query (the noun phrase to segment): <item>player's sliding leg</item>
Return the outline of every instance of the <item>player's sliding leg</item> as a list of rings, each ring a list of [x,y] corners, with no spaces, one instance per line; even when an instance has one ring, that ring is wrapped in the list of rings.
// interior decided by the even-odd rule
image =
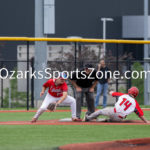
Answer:
[[[31,123],[32,121],[32,123],[37,121],[40,116],[43,112],[47,110],[48,105],[54,101],[50,95],[48,94],[47,94],[41,106],[36,113],[32,119]]]
[[[106,120],[108,121],[111,122],[120,122],[124,119],[120,118],[119,117],[118,112],[117,114],[114,110],[114,107],[108,107],[101,110],[101,115],[109,117],[110,118]]]
[[[71,111],[72,121],[82,121],[82,120],[77,118],[76,115],[76,100],[72,97],[68,95],[66,99],[61,103],[64,104],[69,104],[71,108]]]
[[[90,115],[88,115],[90,116],[86,115],[84,121],[90,121],[96,118],[101,115],[112,117],[110,116],[113,115],[114,111],[114,108],[112,107],[106,107],[108,108],[101,109],[96,111]]]
[[[93,113],[89,115],[86,114],[84,119],[82,120],[85,121],[90,121],[94,119],[95,119],[102,114],[101,111],[102,110],[98,110]]]

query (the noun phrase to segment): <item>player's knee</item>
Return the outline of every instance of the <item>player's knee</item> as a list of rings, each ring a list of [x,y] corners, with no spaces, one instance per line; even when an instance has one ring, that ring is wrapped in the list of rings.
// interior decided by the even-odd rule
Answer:
[[[76,101],[74,97],[70,96],[68,96],[68,101],[69,99],[68,103],[73,104],[71,103],[76,103]]]
[[[73,103],[76,103],[75,97],[74,99],[72,96],[71,103],[75,104]]]

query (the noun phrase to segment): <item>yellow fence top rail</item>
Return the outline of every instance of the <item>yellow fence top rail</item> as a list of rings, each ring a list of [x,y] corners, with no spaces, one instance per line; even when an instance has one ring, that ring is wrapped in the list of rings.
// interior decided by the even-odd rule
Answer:
[[[150,44],[150,41],[138,40],[125,40],[109,39],[105,40],[101,39],[96,39],[80,38],[43,38],[37,37],[39,38],[29,37],[0,37],[0,41],[41,41],[56,42],[80,42],[84,43],[82,42],[89,43],[116,43],[120,44],[118,43],[133,44]]]

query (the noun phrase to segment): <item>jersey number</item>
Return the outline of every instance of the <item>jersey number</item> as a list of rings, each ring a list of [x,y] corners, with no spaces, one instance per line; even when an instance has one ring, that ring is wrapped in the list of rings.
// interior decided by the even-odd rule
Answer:
[[[124,108],[124,112],[125,111],[133,104],[131,103],[125,98],[123,98],[123,100],[120,104],[121,107],[123,104],[127,107]]]

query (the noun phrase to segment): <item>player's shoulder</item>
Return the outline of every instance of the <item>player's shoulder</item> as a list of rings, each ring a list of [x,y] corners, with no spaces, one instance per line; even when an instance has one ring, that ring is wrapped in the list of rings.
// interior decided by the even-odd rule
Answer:
[[[126,93],[120,93],[118,94],[119,95],[119,98],[128,98],[128,95]],[[119,94],[120,94],[120,95]]]
[[[61,83],[61,88],[68,88],[68,86],[66,82],[65,81],[62,85]]]
[[[46,81],[49,83],[54,83],[55,79],[51,79],[53,78],[49,79]]]
[[[55,79],[51,78],[47,80],[50,82],[54,82]]]
[[[125,92],[122,96],[123,97],[127,97],[125,98],[136,100],[128,94],[126,93]]]
[[[123,95],[124,99],[125,98],[131,102],[133,103],[131,104],[136,104],[136,102],[135,98],[132,97],[128,94]]]
[[[130,96],[126,93],[123,93],[121,96],[129,97]]]

